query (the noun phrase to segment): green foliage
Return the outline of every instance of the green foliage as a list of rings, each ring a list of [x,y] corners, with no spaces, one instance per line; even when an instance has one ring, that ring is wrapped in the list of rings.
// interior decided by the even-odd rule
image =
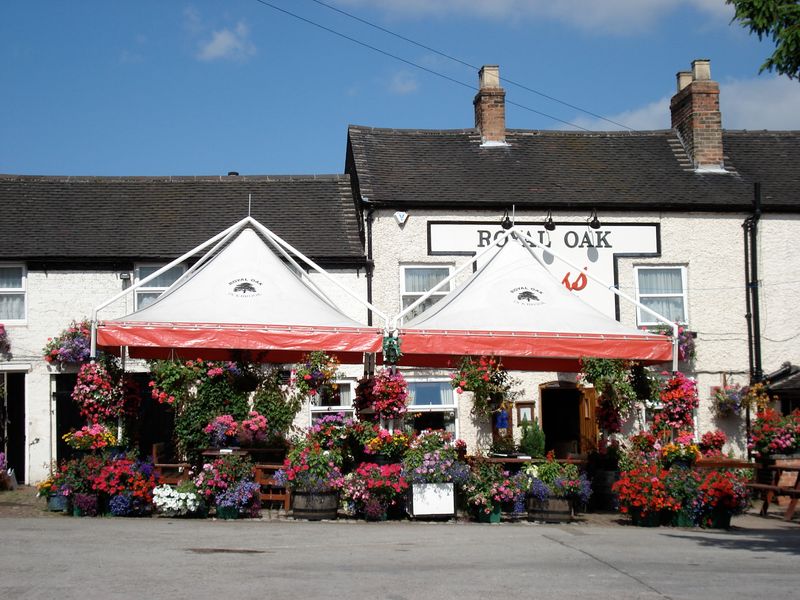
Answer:
[[[247,394],[234,389],[228,379],[224,378],[205,378],[197,383],[195,396],[190,401],[185,403],[181,410],[175,414],[175,437],[179,451],[186,454],[190,461],[195,462],[199,457],[199,451],[209,445],[209,436],[202,430],[214,417],[224,414],[231,414],[238,422],[247,415],[248,407]]]
[[[612,406],[622,415],[627,415],[638,397],[631,382],[629,369],[631,364],[627,361],[610,359],[590,358],[581,358],[581,367],[584,379],[590,383],[611,402]]]
[[[726,0],[726,4],[732,4],[736,10],[734,20],[738,20],[743,27],[747,28],[761,40],[765,37],[770,38],[775,44],[776,48],[772,55],[761,65],[760,72],[768,69],[795,79],[800,79],[800,4],[795,0]]]
[[[242,371],[233,363],[216,363],[199,360],[182,362],[174,361],[151,361],[150,367],[153,378],[151,385],[153,396],[157,400],[171,405],[175,411],[175,438],[177,450],[191,461],[197,461],[200,456],[200,450],[209,444],[209,437],[202,429],[215,417],[224,414],[231,414],[238,422],[247,416],[248,408],[248,395],[235,386],[233,373]]]
[[[263,377],[256,390],[253,401],[255,410],[266,417],[271,432],[285,437],[290,430],[293,422],[301,407],[301,394],[289,395],[281,389],[279,371],[273,369]]]
[[[536,418],[531,424],[527,419],[523,419],[521,425],[522,433],[519,445],[519,451],[523,454],[530,456],[534,458],[543,457],[545,453],[545,435]]]
[[[548,460],[535,466],[535,476],[543,482],[549,487],[553,489],[558,479],[578,479],[580,474],[577,466],[569,463],[559,463],[552,459]]]
[[[510,434],[505,436],[501,436],[493,441],[490,447],[490,452],[497,454],[506,454],[504,455],[514,454],[516,450],[516,445],[512,436]]]

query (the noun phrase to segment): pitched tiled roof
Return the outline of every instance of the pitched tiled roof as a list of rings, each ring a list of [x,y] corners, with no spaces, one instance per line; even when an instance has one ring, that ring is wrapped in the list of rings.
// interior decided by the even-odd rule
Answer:
[[[374,202],[398,206],[529,207],[569,209],[574,208],[694,210],[748,210],[752,205],[754,181],[761,180],[765,209],[797,212],[800,208],[800,132],[724,132],[723,137],[727,174],[695,173],[674,130],[643,132],[571,132],[508,130],[506,147],[483,147],[477,130],[424,131],[380,129],[352,125],[349,130],[347,171],[355,178],[361,195]]]
[[[144,177],[46,177],[0,175],[0,259],[55,260],[139,260],[176,258],[248,215],[248,195],[252,194],[252,216],[310,257],[329,263],[362,264],[364,260],[349,178],[345,175],[302,176]]]

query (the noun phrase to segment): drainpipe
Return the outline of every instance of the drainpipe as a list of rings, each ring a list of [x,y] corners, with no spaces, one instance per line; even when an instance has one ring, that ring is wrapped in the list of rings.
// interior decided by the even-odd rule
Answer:
[[[374,275],[373,248],[373,241],[372,236],[374,216],[374,208],[368,198],[361,196],[361,203],[367,206],[366,219],[367,264],[365,269],[367,282],[367,301],[371,306],[373,297],[373,279]],[[365,357],[364,372],[365,376],[374,373],[375,367],[375,354],[367,354]],[[367,321],[367,326],[373,326],[373,311],[368,308]]]
[[[748,350],[750,381],[751,386],[763,380],[763,374],[761,348],[758,265],[758,251],[757,244],[758,224],[761,214],[761,182],[754,182],[753,214],[743,222],[744,238],[746,289],[746,315],[748,335]],[[750,407],[746,406],[746,434],[749,440],[751,428],[751,414]],[[748,448],[748,459],[752,456]]]
[[[760,320],[758,262],[758,246],[757,242],[758,224],[761,214],[761,183],[757,181],[754,185],[754,208],[749,231],[750,237],[750,251],[751,255],[750,262],[751,274],[749,286],[752,297],[752,307],[753,347],[754,365],[753,374],[754,382],[759,382],[763,380],[763,375],[761,349]]]

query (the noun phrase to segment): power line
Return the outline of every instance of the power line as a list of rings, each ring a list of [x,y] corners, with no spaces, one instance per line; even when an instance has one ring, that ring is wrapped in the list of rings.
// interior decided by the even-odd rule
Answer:
[[[309,0],[315,3],[383,32],[416,46],[436,54],[449,60],[478,71],[479,67],[471,64],[465,61],[390,30],[353,14],[338,8],[320,0]],[[500,77],[502,81],[517,87],[596,118],[621,127],[630,131],[634,131],[634,129],[628,126],[588,110],[572,104],[512,80],[505,77]]]
[[[478,88],[444,74],[419,64],[386,51],[340,32],[268,2],[265,0],[255,0],[256,2],[299,20],[378,53],[456,84],[474,91]],[[521,104],[506,100],[507,103],[539,115],[584,131],[591,132],[591,130],[576,124]]]

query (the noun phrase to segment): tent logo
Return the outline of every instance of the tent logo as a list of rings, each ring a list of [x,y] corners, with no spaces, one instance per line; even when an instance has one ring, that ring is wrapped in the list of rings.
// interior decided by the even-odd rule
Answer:
[[[515,303],[528,306],[540,305],[544,303],[542,299],[543,294],[541,290],[529,287],[522,286],[512,289],[510,292]]]
[[[254,297],[262,295],[260,289],[262,285],[261,281],[251,278],[241,278],[230,281],[228,284],[229,290],[228,294],[235,297],[246,298]]]

